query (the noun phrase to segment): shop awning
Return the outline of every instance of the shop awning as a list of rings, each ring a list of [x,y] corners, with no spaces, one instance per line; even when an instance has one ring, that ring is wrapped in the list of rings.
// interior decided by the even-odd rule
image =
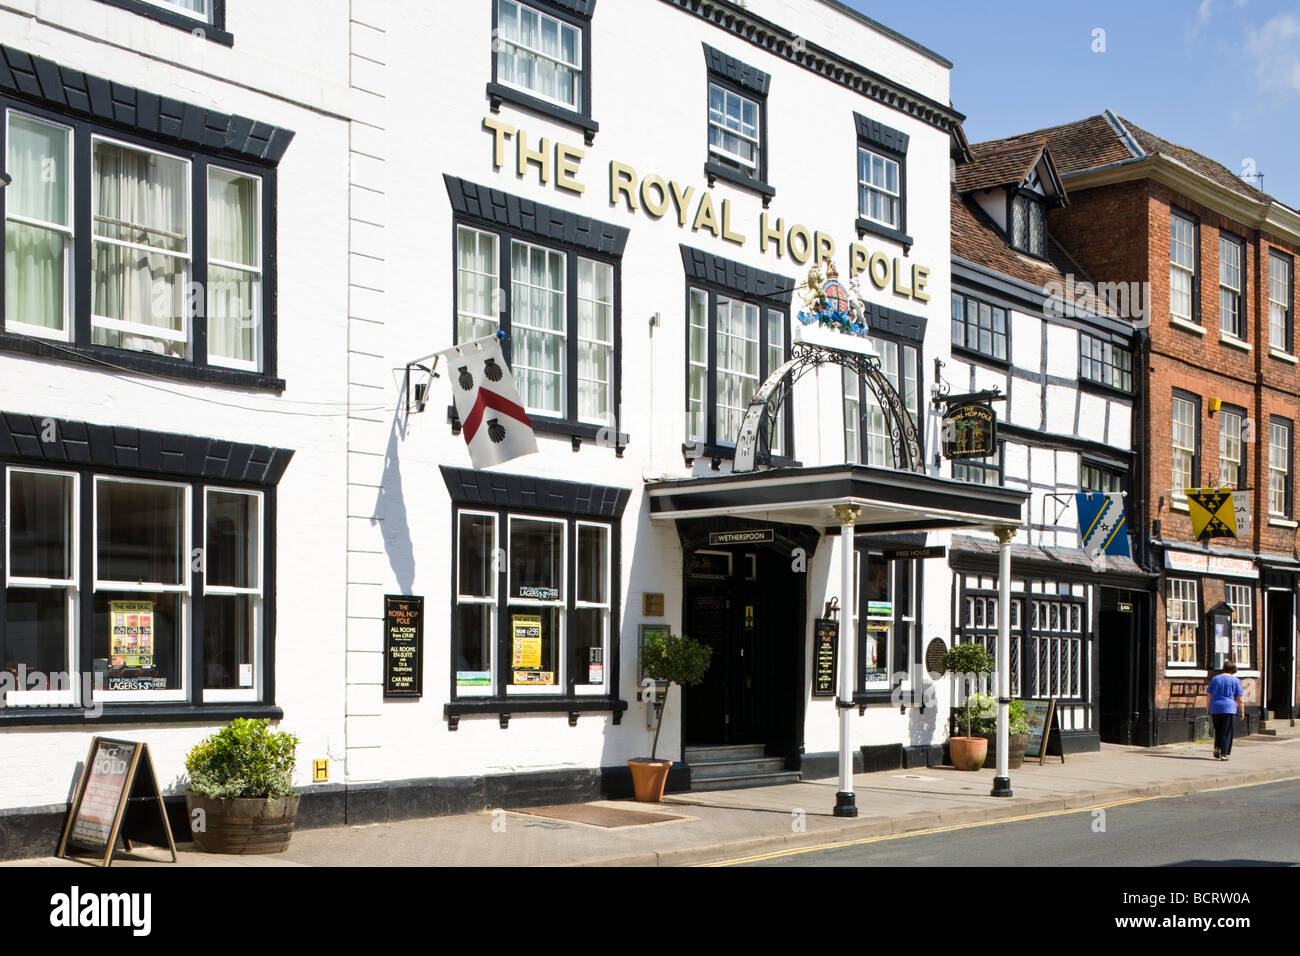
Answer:
[[[837,524],[831,508],[845,503],[862,508],[856,523],[859,534],[962,528],[989,528],[1021,525],[1027,492],[933,477],[923,474],[847,464],[806,468],[784,468],[752,473],[647,482],[651,519],[663,520],[698,517],[731,516],[829,528]]]

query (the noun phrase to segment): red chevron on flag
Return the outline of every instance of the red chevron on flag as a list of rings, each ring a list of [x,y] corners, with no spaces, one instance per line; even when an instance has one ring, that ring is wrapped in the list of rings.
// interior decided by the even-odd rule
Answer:
[[[485,387],[480,387],[473,406],[469,414],[463,422],[463,427],[467,443],[472,443],[482,422],[487,409],[493,409],[516,419],[529,428],[532,428],[531,421],[522,406]]]
[[[481,469],[536,452],[537,446],[531,422],[520,400],[497,335],[465,342],[440,354],[446,361],[456,409],[474,469]]]

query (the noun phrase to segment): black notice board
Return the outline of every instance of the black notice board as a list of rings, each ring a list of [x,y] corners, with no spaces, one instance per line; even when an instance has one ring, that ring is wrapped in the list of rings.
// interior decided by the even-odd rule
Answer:
[[[420,698],[422,694],[423,650],[423,596],[384,596],[384,699]]]
[[[814,697],[833,697],[836,693],[838,642],[838,621],[824,619],[816,619],[814,633],[813,689],[812,693]]]
[[[119,837],[129,852],[133,841],[169,848],[172,862],[176,861],[175,846],[147,744],[97,737],[92,739],[86,762],[83,768],[56,855],[65,858],[72,849],[98,856],[101,866],[110,866]]]

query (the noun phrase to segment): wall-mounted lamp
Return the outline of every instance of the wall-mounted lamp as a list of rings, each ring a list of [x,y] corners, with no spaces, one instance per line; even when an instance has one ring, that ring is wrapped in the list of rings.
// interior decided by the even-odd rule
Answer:
[[[1208,398],[1208,413],[1212,416],[1221,410],[1222,403],[1221,399],[1215,398]]]

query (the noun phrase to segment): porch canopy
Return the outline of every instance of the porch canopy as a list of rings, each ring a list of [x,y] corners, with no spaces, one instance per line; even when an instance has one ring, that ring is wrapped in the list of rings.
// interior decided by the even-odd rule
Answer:
[[[998,728],[997,771],[991,796],[1012,796],[1007,764],[1009,717],[1009,673],[1003,662],[1009,661],[1010,543],[1016,529],[1022,524],[1027,493],[999,487],[938,478],[914,472],[845,464],[807,468],[792,468],[647,483],[651,519],[662,521],[720,516],[812,526],[832,532],[837,525],[841,540],[841,605],[849,616],[856,605],[853,555],[855,534],[980,528],[995,532],[999,542],[999,632],[997,648]],[[851,713],[854,709],[855,641],[841,640],[839,644],[839,787],[833,814],[844,817],[857,817],[853,780]]]
[[[925,474],[849,464],[838,464],[811,468],[785,468],[749,473],[646,482],[652,520],[724,516],[806,525],[832,531],[842,525],[833,508],[846,505],[860,508],[854,523],[860,534],[974,528],[1019,527],[1023,522],[1023,505],[1029,494],[1015,490],[933,477]]]

